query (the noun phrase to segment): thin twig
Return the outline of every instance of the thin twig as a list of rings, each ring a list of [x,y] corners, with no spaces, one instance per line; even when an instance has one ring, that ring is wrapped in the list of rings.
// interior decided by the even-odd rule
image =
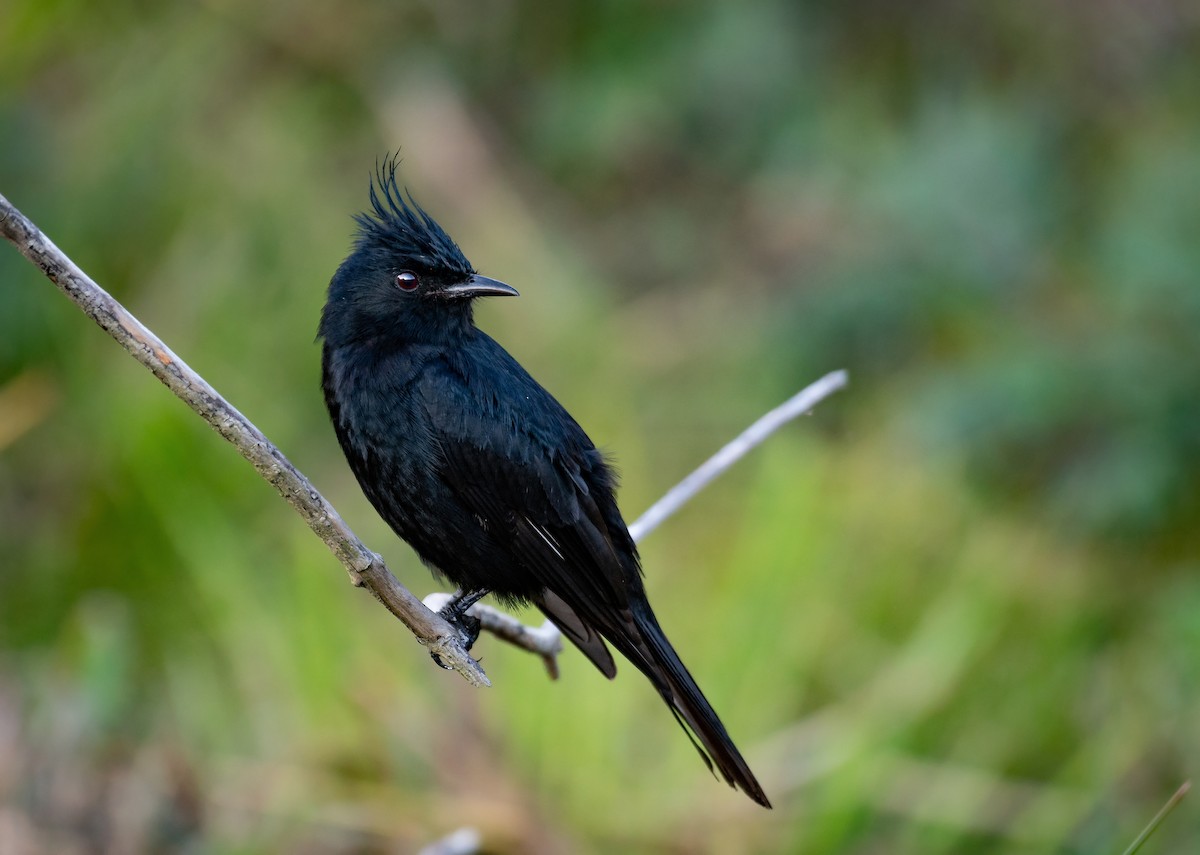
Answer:
[[[831,373],[809,385],[783,403],[760,418],[669,491],[628,528],[635,542],[640,541],[740,459],[788,422],[809,411],[826,398],[846,385],[848,377],[844,369]],[[519,647],[542,657],[551,678],[558,678],[556,658],[562,649],[561,635],[553,623],[547,620],[538,629],[525,626],[511,616],[482,603],[476,603],[467,612],[480,619],[482,628]],[[436,611],[451,600],[451,594],[435,593],[425,597],[425,604]]]
[[[1190,790],[1191,780],[1185,780],[1172,796],[1134,841],[1125,851],[1123,855],[1134,855],[1157,829]]]
[[[786,423],[812,410],[816,405],[848,383],[847,371],[839,370],[825,375],[761,417],[670,490],[628,527],[635,542],[641,540],[735,463]]]
[[[476,829],[468,827],[463,827],[424,847],[419,851],[418,855],[474,855],[482,850],[482,837]]]
[[[380,556],[367,548],[354,534],[332,506],[265,435],[120,304],[85,274],[4,196],[0,195],[0,232],[105,331],[234,446],[280,494],[296,510],[348,570],[353,585],[366,588],[439,658],[476,686],[490,685],[482,669],[463,647],[457,632],[396,580]]]

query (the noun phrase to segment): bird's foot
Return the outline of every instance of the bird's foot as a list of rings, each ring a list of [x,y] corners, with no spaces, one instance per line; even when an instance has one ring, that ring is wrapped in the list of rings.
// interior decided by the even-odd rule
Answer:
[[[444,613],[440,615],[457,630],[464,650],[470,651],[480,635],[481,627],[481,621],[478,617],[464,612],[460,613]]]
[[[479,637],[481,630],[481,619],[467,613],[468,609],[489,592],[485,589],[475,589],[467,591],[461,591],[437,613],[455,629],[464,650],[469,652]],[[436,664],[443,668],[449,669],[435,652],[431,656]]]

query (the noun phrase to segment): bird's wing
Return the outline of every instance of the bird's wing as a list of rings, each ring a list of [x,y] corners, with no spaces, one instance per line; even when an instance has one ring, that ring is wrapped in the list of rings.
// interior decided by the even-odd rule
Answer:
[[[569,415],[501,350],[501,370],[473,386],[464,371],[428,372],[421,382],[421,393],[440,452],[438,476],[468,511],[483,521],[489,534],[500,541],[541,593],[527,593],[559,626],[608,677],[616,672],[601,636],[609,641],[654,684],[706,763],[761,804],[770,804],[717,715],[659,627],[642,589],[636,549],[613,501],[611,476],[599,452]]]
[[[474,389],[453,372],[445,369],[426,372],[419,386],[440,452],[439,477],[469,511],[485,521],[489,533],[501,540],[521,566],[554,597],[544,606],[554,618],[555,599],[568,607],[562,616],[565,622],[580,625],[562,627],[605,673],[611,672],[586,647],[596,633],[623,635],[631,624],[629,591],[641,588],[636,550],[612,500],[609,474],[603,458],[583,432],[554,399],[536,384],[521,386],[519,411],[503,398]]]
[[[544,589],[535,602],[545,615],[550,618],[565,636],[574,643],[605,676],[611,679],[616,676],[617,670],[612,656],[599,633],[592,625],[585,623],[563,599],[548,589]]]

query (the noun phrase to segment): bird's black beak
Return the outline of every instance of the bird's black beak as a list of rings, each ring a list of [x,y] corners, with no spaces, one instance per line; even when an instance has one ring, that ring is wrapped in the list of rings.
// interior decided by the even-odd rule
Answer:
[[[451,297],[508,296],[519,296],[519,292],[512,287],[502,282],[476,274],[471,276],[464,282],[446,287],[441,292],[443,296]]]

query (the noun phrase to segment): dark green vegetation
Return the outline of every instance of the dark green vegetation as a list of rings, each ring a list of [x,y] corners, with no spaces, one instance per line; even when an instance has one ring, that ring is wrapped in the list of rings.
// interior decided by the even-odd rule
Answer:
[[[0,190],[273,438],[415,590],[434,585],[363,500],[338,451],[320,400],[315,326],[329,276],[344,255],[375,157],[403,145],[405,181],[484,272],[517,286],[521,299],[483,307],[481,321],[620,459],[623,508],[631,518],[745,423],[827,369],[850,368],[854,386],[776,438],[644,543],[647,583],[661,620],[775,801],[771,816],[698,773],[693,751],[631,668],[610,684],[572,652],[556,685],[531,658],[485,638],[478,649],[496,688],[478,692],[435,668],[396,622],[348,583],[331,556],[253,471],[9,249],[0,246],[0,817],[49,852],[70,840],[128,835],[135,847],[199,845],[213,852],[374,851],[415,847],[465,823],[480,827],[493,852],[1120,852],[1200,760],[1200,88],[1197,16],[1168,3],[927,3],[590,4],[573,14],[542,4],[440,3],[391,12],[388,4],[85,3],[14,0],[0,16]],[[1193,793],[1142,851],[1194,850],[1200,812]]]

